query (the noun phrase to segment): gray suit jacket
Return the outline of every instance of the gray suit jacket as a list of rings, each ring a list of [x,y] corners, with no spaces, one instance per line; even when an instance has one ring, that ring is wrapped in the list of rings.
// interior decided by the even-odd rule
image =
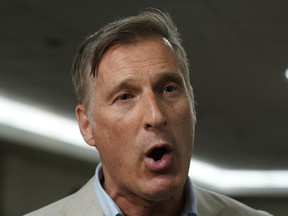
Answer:
[[[61,200],[26,215],[27,216],[81,216],[97,216],[103,215],[99,204],[95,195],[93,182],[92,178],[88,183],[77,192]],[[255,210],[245,205],[223,195],[218,194],[195,186],[195,192],[197,199],[197,207],[199,216],[266,216],[271,215],[265,212]]]

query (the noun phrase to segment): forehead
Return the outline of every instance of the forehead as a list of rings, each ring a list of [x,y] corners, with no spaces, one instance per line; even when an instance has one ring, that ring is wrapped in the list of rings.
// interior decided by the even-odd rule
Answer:
[[[107,50],[103,56],[100,62],[98,69],[98,78],[109,76],[110,72],[131,71],[139,69],[145,69],[161,67],[174,67],[173,69],[178,68],[177,60],[172,47],[169,42],[165,38],[159,37],[154,37],[143,40],[145,39],[129,44],[118,44],[114,45]]]

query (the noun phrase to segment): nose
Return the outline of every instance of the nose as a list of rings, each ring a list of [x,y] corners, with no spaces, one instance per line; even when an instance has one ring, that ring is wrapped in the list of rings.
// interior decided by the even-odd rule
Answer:
[[[162,129],[167,125],[167,117],[165,113],[165,108],[163,102],[161,102],[161,98],[157,97],[158,96],[152,93],[148,96],[146,94],[145,99],[145,104],[143,107],[144,112],[143,114],[144,126],[146,130],[155,129],[161,130]]]

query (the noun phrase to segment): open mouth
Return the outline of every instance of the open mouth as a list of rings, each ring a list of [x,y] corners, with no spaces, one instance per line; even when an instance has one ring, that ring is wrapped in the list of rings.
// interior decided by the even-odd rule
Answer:
[[[160,147],[162,148],[154,148],[148,155],[148,157],[154,159],[152,160],[157,161],[161,160],[164,155],[169,153],[170,151],[169,149],[165,147]]]

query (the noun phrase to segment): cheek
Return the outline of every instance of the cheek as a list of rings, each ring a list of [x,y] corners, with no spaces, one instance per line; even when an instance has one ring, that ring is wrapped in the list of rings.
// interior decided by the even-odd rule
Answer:
[[[193,110],[189,102],[190,101],[185,100],[184,101],[180,101],[182,102],[176,105],[178,106],[175,106],[173,112],[172,110],[172,115],[174,112],[174,121],[177,122],[179,128],[183,129],[189,133],[194,132],[194,125]]]
[[[133,134],[133,125],[129,125],[128,123],[118,119],[114,118],[101,118],[101,122],[98,118],[98,124],[94,131],[94,135],[96,146],[99,152],[102,163],[104,165],[108,175],[116,181],[125,181],[122,179],[128,179],[136,173],[138,167],[137,165],[137,151],[133,148],[135,141]]]
[[[175,130],[177,134],[175,135],[178,136],[180,140],[181,138],[182,147],[186,154],[191,155],[192,150],[194,141],[194,126],[195,124],[193,116],[193,110],[190,105],[188,101],[181,103],[178,107],[178,108],[173,111],[175,115],[174,114],[174,119],[173,119],[175,123],[174,127],[176,128]]]
[[[102,159],[106,158],[110,158],[120,163],[121,158],[125,158],[129,153],[130,148],[131,150],[131,145],[130,145],[133,140],[133,134],[131,130],[133,129],[133,125],[129,125],[123,118],[116,117],[111,114],[107,117],[102,115],[102,116],[98,115],[95,119],[95,126],[93,130],[94,138],[97,148],[101,156],[102,154]]]

